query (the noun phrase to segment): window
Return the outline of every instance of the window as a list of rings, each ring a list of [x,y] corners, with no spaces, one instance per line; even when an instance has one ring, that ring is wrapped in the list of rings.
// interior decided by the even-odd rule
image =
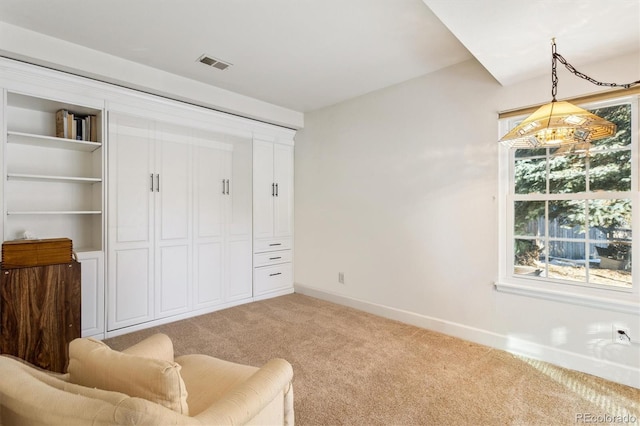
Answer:
[[[535,149],[510,149],[501,166],[502,180],[508,182],[503,199],[506,203],[503,221],[503,276],[512,283],[525,282],[531,286],[566,285],[632,292],[633,288],[633,251],[639,249],[633,244],[632,223],[637,220],[634,206],[637,190],[638,171],[636,166],[637,124],[636,98],[599,105],[588,110],[617,124],[617,135],[583,146]],[[518,120],[505,120],[502,124],[505,131],[518,124]]]

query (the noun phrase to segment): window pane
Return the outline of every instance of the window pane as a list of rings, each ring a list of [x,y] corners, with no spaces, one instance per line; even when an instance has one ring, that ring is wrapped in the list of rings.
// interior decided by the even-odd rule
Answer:
[[[537,240],[521,239],[515,239],[514,244],[514,274],[518,275],[537,276],[544,276],[544,263],[540,262],[542,254],[541,245],[538,245]]]
[[[617,128],[615,135],[611,137],[594,141],[592,144],[594,148],[604,147],[611,148],[629,146],[631,143],[631,104],[622,104],[620,105],[610,106],[591,110],[589,111],[616,124]]]
[[[592,283],[618,286],[630,288],[632,283],[631,270],[631,244],[619,241],[610,243],[604,242],[597,242],[591,245],[592,253],[595,253],[595,258],[593,262],[594,267],[589,272],[589,281]]]
[[[626,287],[631,287],[631,273],[632,269],[631,254],[631,241],[632,237],[631,220],[631,199],[612,199],[610,200],[591,200],[589,205],[590,219],[590,238],[595,241],[591,252],[595,252],[597,269],[594,268],[590,276],[591,283],[614,285]]]
[[[521,148],[515,150],[515,157],[517,158],[521,158],[537,156],[545,156],[546,154],[546,148],[528,149]]]
[[[564,280],[586,282],[585,253],[585,242],[551,241],[549,248],[549,277]]]
[[[586,191],[585,155],[559,155],[550,158],[549,163],[549,193],[573,193]]]
[[[590,200],[589,205],[589,226],[590,234],[592,239],[616,240],[631,241],[631,199],[604,199],[602,200]]]
[[[515,161],[515,194],[546,193],[546,158],[537,158],[533,159],[519,160]]]
[[[627,150],[599,153],[595,153],[590,157],[589,179],[591,191],[631,191],[631,152]]]
[[[514,204],[514,230],[516,235],[525,236],[545,236],[545,201],[516,201]]]
[[[585,210],[586,202],[583,200],[567,200],[565,201],[549,201],[549,236],[559,238],[584,238],[585,232]]]

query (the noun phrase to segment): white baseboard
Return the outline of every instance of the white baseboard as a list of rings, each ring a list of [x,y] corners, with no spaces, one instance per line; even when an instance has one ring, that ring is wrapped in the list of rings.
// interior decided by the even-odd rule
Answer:
[[[106,339],[158,326],[206,314],[244,304],[252,302],[256,299],[250,298],[246,298],[208,307],[197,309],[184,313],[158,319],[134,325],[124,327],[117,329],[106,331],[102,337]]]
[[[640,388],[640,369],[609,361],[595,358],[521,339],[514,339],[513,337],[441,319],[369,302],[295,283],[295,292],[361,310],[375,315],[413,325],[498,349],[504,350],[514,354],[551,363],[566,368],[579,371],[632,387]]]
[[[254,301],[264,300],[267,299],[285,295],[294,293],[294,289],[295,288],[291,287],[289,288],[281,289],[279,290],[266,293],[259,295],[254,296]]]

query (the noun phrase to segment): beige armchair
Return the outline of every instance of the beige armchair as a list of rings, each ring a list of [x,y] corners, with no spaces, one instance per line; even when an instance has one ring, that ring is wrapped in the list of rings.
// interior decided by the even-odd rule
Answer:
[[[8,356],[0,356],[0,425],[81,425],[85,424],[100,425],[242,425],[246,424],[273,425],[294,425],[292,377],[293,373],[291,365],[283,359],[272,359],[260,368],[236,364],[205,355],[186,355],[174,359],[172,342],[166,335],[156,334],[121,352],[112,350],[102,342],[91,339],[77,339],[70,343],[70,360],[67,374],[57,374],[41,370],[21,360]]]

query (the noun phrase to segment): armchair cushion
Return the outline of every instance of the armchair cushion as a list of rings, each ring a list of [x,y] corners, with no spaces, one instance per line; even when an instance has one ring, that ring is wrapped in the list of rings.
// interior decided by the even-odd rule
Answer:
[[[184,381],[189,390],[188,400],[190,415],[195,416],[199,414],[211,405],[212,401],[216,401],[240,384],[244,382],[256,372],[259,368],[239,364],[200,354],[193,354],[179,357],[175,360],[183,367],[181,373]]]
[[[293,405],[292,366],[283,359],[272,359],[260,368],[237,364],[204,355],[184,355],[172,362],[167,359],[174,353],[168,336],[155,335],[122,352],[106,351],[102,342],[81,339],[73,345],[70,373],[62,374],[41,370],[26,362],[6,355],[0,355],[0,425],[90,425],[100,426],[123,425],[253,425],[273,425],[292,426],[295,420]],[[135,370],[138,363],[126,370],[121,364],[131,358],[141,365],[148,363],[159,363],[180,376],[189,391],[189,416],[147,398],[157,397],[156,384],[149,382],[148,377],[139,378],[150,373]],[[95,383],[109,380],[106,375],[121,376],[114,384],[121,390],[113,391]],[[141,381],[151,396],[138,397],[131,395],[140,391],[132,383]],[[70,382],[72,378],[77,381],[83,375],[89,376],[88,385]],[[86,359],[90,355],[100,359],[92,363]]]
[[[180,374],[181,366],[175,362],[167,360],[169,356],[169,349],[163,343],[163,338],[159,337],[148,347],[156,349],[163,359],[156,358],[154,352],[147,353],[140,347],[133,347],[129,349],[130,354],[113,350],[103,343],[97,340],[89,338],[81,338],[73,340],[69,346],[69,364],[68,369],[70,382],[78,385],[122,393],[132,397],[142,398],[164,406],[180,414],[189,415],[186,388]],[[171,357],[173,351],[171,346]]]
[[[123,350],[122,353],[148,358],[158,359],[173,362],[174,360],[174,353],[173,344],[170,338],[165,334],[157,333]]]

